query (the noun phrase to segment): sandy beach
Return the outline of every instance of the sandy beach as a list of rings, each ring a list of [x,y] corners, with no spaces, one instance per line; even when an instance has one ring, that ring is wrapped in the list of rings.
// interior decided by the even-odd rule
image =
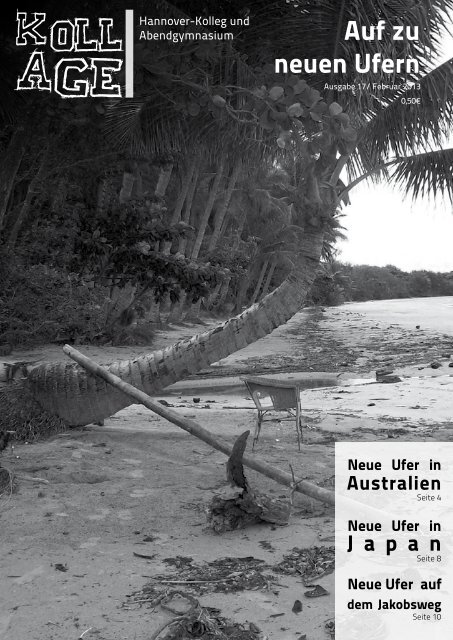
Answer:
[[[174,614],[151,597],[172,587],[194,596],[203,606],[219,608],[222,615],[257,630],[255,636],[272,640],[329,640],[334,611],[334,574],[325,559],[334,544],[334,508],[296,493],[288,527],[265,523],[217,535],[207,528],[205,508],[215,492],[226,486],[225,456],[139,405],[132,405],[100,425],[75,429],[44,442],[17,445],[2,452],[2,465],[16,473],[48,481],[20,480],[16,492],[1,496],[1,529],[0,638],[40,640],[149,640]],[[452,299],[435,299],[348,304],[337,308],[305,310],[270,335],[191,378],[170,387],[158,398],[231,443],[244,431],[255,427],[256,410],[240,377],[246,375],[273,375],[292,380],[310,373],[336,375],[337,385],[303,390],[301,398],[304,428],[302,452],[298,452],[294,422],[274,413],[264,426],[253,455],[289,473],[290,465],[297,476],[332,490],[334,485],[334,446],[336,441],[417,440],[453,440],[452,390],[453,386],[453,344]],[[221,576],[208,582],[188,578],[188,567],[199,567],[222,558],[228,558],[229,574],[253,577],[249,585]],[[77,348],[101,363],[145,352],[143,348]],[[288,497],[288,489],[252,471],[245,470],[251,486],[273,497]],[[153,350],[199,331],[200,326],[190,325],[157,334]],[[64,358],[60,348],[53,347],[12,354],[10,361]],[[314,566],[319,578],[301,570],[299,550],[310,549],[319,560]],[[377,383],[375,373],[380,368],[392,369],[400,382]],[[323,597],[307,598],[307,576],[326,591]],[[237,558],[247,558],[246,569]]]

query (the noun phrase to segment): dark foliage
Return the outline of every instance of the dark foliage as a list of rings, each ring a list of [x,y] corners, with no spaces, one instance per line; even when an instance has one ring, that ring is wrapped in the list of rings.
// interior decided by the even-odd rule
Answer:
[[[58,269],[45,264],[28,264],[21,258],[0,258],[0,342],[24,346],[57,340],[70,342],[80,339],[92,341],[102,332],[103,322],[103,304],[106,293],[105,289],[95,289],[86,285],[77,274]]]
[[[437,296],[453,296],[453,272],[443,273],[421,270],[405,272],[392,265],[381,267],[365,265],[354,265],[335,263],[332,267],[323,271],[316,279],[311,292],[311,300],[313,304],[324,305],[337,305],[347,301],[358,301]]]
[[[177,301],[183,289],[193,302],[208,292],[217,282],[217,270],[209,264],[197,263],[191,261],[180,254],[163,253],[158,248],[163,241],[171,243],[189,232],[190,228],[182,223],[171,226],[163,218],[161,204],[157,201],[147,200],[145,201],[130,201],[111,210],[97,212],[87,211],[81,221],[80,234],[76,242],[73,263],[74,270],[83,270],[87,277],[101,284],[121,287],[129,284],[140,287],[141,295],[151,291],[157,302],[169,294],[171,301]]]

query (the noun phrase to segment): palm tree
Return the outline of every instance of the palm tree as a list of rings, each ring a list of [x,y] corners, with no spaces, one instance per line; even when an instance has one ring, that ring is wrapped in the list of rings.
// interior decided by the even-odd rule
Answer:
[[[324,102],[315,88],[295,77],[277,77],[264,68],[255,75],[230,50],[228,60],[215,69],[235,69],[235,83],[223,80],[224,93],[220,95],[218,70],[210,77],[203,71],[203,89],[198,77],[189,71],[178,77],[169,69],[163,73],[151,65],[156,92],[149,98],[144,127],[142,104],[118,105],[125,117],[121,123],[121,140],[128,129],[130,143],[158,152],[169,147],[179,151],[187,142],[215,136],[223,151],[225,135],[231,154],[238,137],[246,139],[264,155],[274,145],[277,131],[280,156],[300,154],[296,199],[303,233],[291,272],[280,286],[247,310],[216,328],[161,351],[110,366],[111,371],[150,394],[218,360],[256,340],[286,321],[301,308],[318,269],[329,223],[335,215],[341,198],[346,199],[353,185],[367,177],[392,179],[415,195],[440,192],[453,196],[453,150],[439,148],[450,119],[453,104],[451,61],[433,70],[423,62],[419,77],[409,78],[420,83],[421,105],[402,105],[402,91],[381,99],[372,92],[339,98],[330,88]],[[256,31],[239,45],[249,57],[248,62],[255,65],[266,55],[272,59],[276,51],[284,48],[286,58],[298,49],[297,57],[344,57],[351,60],[357,51],[364,53],[368,44],[361,41],[345,43],[341,38],[348,18],[366,25],[375,24],[383,15],[390,24],[411,19],[420,26],[420,40],[417,46],[412,42],[394,43],[388,33],[378,45],[387,57],[419,55],[421,48],[427,60],[439,44],[440,31],[453,4],[451,0],[389,1],[362,0],[358,3],[332,0],[321,3],[310,0],[298,0],[290,10],[281,2],[266,3],[250,2]],[[61,416],[68,424],[81,425],[109,416],[130,403],[127,398],[73,365],[58,363],[35,367],[28,376],[29,390],[46,411]],[[174,105],[179,97],[196,105],[210,104],[210,116],[200,117],[198,106],[187,106],[191,121],[162,97],[166,92]],[[339,175],[346,166],[351,182],[345,187]],[[297,101],[300,106],[289,115],[288,107]],[[315,87],[320,86],[321,78],[313,77]],[[395,73],[394,82],[403,81],[402,77]],[[343,98],[347,114],[339,103]]]
[[[270,2],[260,14],[261,19],[254,18],[250,28],[244,36],[244,48],[250,56],[257,56],[265,47],[271,58],[329,59],[342,58],[346,61],[346,72],[329,75],[318,73],[309,76],[311,85],[342,105],[357,133],[357,143],[348,149],[347,136],[342,151],[342,164],[347,170],[350,182],[341,192],[345,197],[358,183],[367,178],[391,180],[416,197],[427,193],[453,196],[453,149],[443,148],[450,131],[453,112],[453,58],[438,66],[436,62],[453,8],[453,0],[421,0],[415,3],[410,0],[362,0],[358,4],[343,0],[326,0],[322,3],[311,0],[291,0],[289,10],[280,2]],[[419,73],[395,72],[391,75],[355,72],[355,55],[364,56],[375,51],[381,53],[383,58],[413,58],[419,61]],[[344,36],[349,20],[366,27],[377,24],[382,18],[387,25],[379,41],[345,40]],[[393,25],[419,26],[417,40],[394,40]],[[399,86],[397,91],[382,91],[375,87],[381,83]],[[324,87],[355,84],[355,92]],[[304,38],[296,39],[294,33],[304,33]]]

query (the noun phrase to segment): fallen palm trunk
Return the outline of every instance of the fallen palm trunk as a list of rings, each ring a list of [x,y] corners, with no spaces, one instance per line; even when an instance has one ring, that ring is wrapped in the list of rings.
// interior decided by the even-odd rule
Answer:
[[[202,440],[214,448],[229,456],[233,453],[233,447],[215,436],[196,422],[183,416],[155,401],[144,392],[125,382],[70,346],[65,344],[63,351],[90,373],[101,378],[118,390],[189,433]],[[330,491],[303,480],[298,480],[288,473],[275,468],[263,461],[244,456],[242,460],[244,465],[266,476],[283,485],[294,487],[294,490],[321,501],[333,505],[335,501],[335,494]]]

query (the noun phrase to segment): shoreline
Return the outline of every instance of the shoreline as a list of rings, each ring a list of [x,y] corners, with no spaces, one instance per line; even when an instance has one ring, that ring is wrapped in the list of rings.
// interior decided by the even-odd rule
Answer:
[[[43,478],[48,484],[20,481],[17,492],[2,498],[2,543],[0,599],[5,603],[0,628],[7,640],[69,638],[91,627],[99,640],[149,635],[169,619],[170,613],[144,605],[130,605],[130,594],[143,592],[151,576],[172,573],[165,559],[190,558],[198,565],[221,558],[252,557],[271,566],[295,555],[294,548],[327,551],[334,543],[334,508],[295,493],[291,520],[286,528],[262,524],[218,535],[206,530],[205,508],[215,492],[226,486],[225,456],[139,405],[131,405],[100,425],[72,430],[32,445],[18,444],[2,453],[2,464],[17,474]],[[311,315],[304,311],[274,333],[210,368],[214,375],[183,381],[156,397],[230,442],[256,423],[256,409],[239,379],[245,372],[275,375],[280,368],[288,367],[286,377],[313,372],[339,376],[339,386],[304,389],[302,393],[303,445],[298,453],[294,424],[280,413],[266,420],[253,455],[285,471],[292,467],[297,476],[331,490],[334,484],[334,444],[340,440],[453,440],[451,405],[453,371],[450,358],[442,357],[453,344],[453,337],[394,326],[393,322],[380,323],[345,305]],[[334,572],[315,580],[329,593],[322,598],[306,599],[300,573],[279,576],[273,588],[230,592],[206,592],[199,596],[201,605],[221,608],[222,614],[239,622],[256,624],[271,640],[292,640],[305,632],[308,638],[325,639],[334,612]],[[272,497],[288,497],[287,489],[249,469],[245,473],[251,486]],[[377,382],[373,373],[383,366],[392,368],[402,382],[387,384]],[[297,598],[303,603],[303,619],[290,609]],[[128,347],[116,351],[121,359],[132,348]],[[174,341],[174,331],[158,339]],[[437,370],[429,367],[434,358],[440,360]],[[57,564],[68,568],[63,572],[55,569]],[[173,579],[181,579],[176,567]]]

